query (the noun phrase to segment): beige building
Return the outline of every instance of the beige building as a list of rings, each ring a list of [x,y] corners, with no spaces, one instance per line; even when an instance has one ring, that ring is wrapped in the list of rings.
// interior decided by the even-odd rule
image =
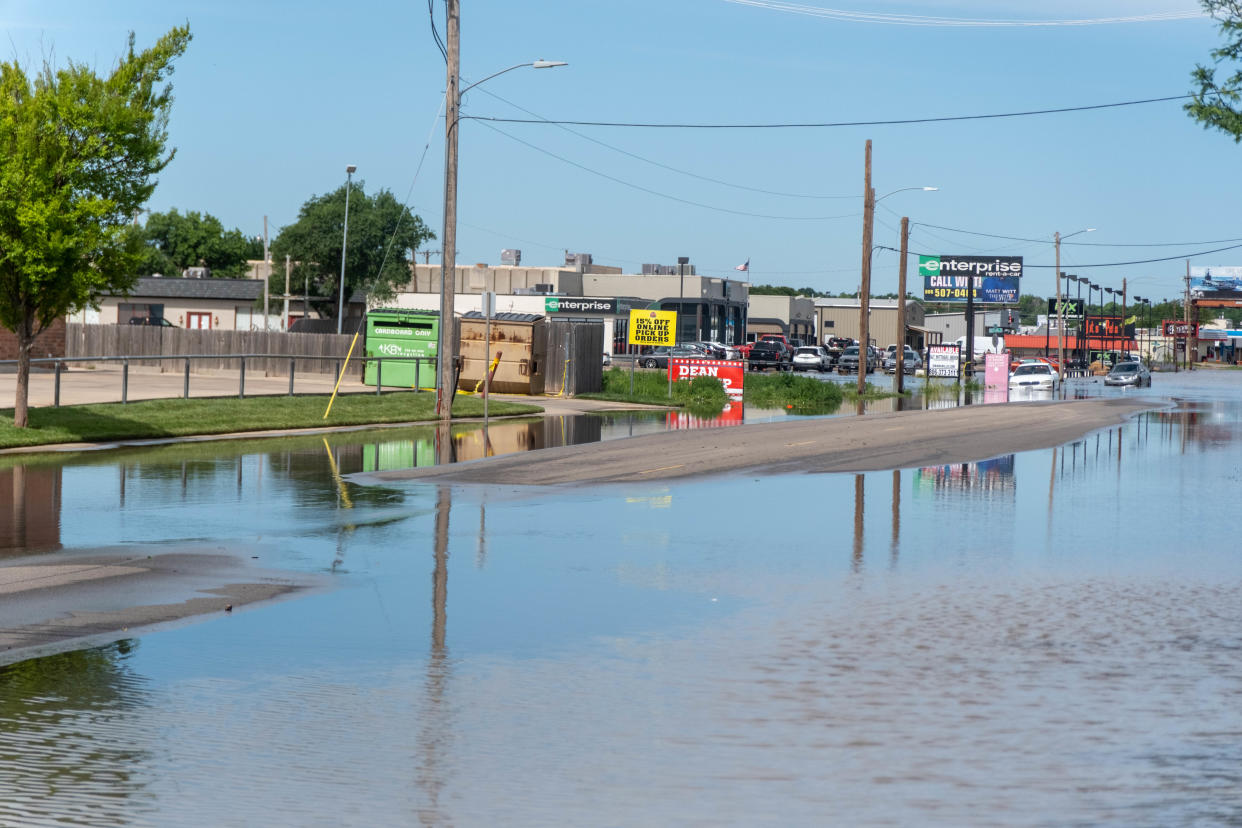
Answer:
[[[748,300],[747,341],[754,341],[766,334],[782,334],[791,340],[796,339],[803,342],[822,341],[815,339],[815,302],[808,297],[779,295],[750,295]]]
[[[176,327],[198,329],[249,330],[263,328],[263,280],[210,278],[140,277],[129,295],[112,295],[101,298],[99,309],[87,308],[75,315],[69,321],[91,324],[128,324],[151,323],[155,320],[163,320]]]
[[[884,350],[889,344],[904,342],[917,350],[922,350],[925,346],[939,341],[938,334],[928,330],[924,324],[924,306],[919,300],[906,299],[906,331],[904,337],[899,336],[897,321],[897,299],[874,299],[870,299],[870,310],[868,327],[870,343]],[[860,333],[860,300],[856,298],[821,297],[814,300],[818,318],[817,325],[821,343],[832,337],[842,337],[858,340]]]

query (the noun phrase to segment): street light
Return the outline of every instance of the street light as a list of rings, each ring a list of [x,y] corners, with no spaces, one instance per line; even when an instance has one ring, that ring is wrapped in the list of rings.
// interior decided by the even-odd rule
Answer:
[[[351,164],[346,166],[347,176],[344,225],[341,260],[340,295],[338,303],[338,318],[337,333],[342,334],[344,295],[345,297],[345,264],[348,224],[348,212],[352,175],[357,169],[356,165]]]
[[[865,393],[866,373],[870,355],[869,345],[870,285],[871,261],[873,250],[873,227],[875,203],[897,193],[911,190],[936,191],[938,187],[905,187],[894,190],[878,198],[871,184],[871,140],[867,139],[865,146],[864,217],[861,283],[860,287],[859,358],[857,390],[860,395]],[[904,296],[899,295],[899,317],[904,317]],[[898,332],[903,348],[905,333],[904,329]],[[904,350],[897,353],[900,360]]]
[[[1065,376],[1064,357],[1064,314],[1061,306],[1060,275],[1060,249],[1062,240],[1084,233],[1093,232],[1096,228],[1085,228],[1063,236],[1058,232],[1054,232],[1055,253],[1056,295],[1058,318],[1058,370],[1060,378],[1063,382]]]
[[[446,148],[440,298],[440,321],[437,345],[436,416],[446,424],[451,418],[451,402],[454,389],[450,388],[449,373],[455,360],[457,344],[453,322],[453,299],[455,292],[458,155],[458,127],[461,101],[465,92],[493,78],[513,70],[526,67],[541,69],[569,65],[563,61],[549,61],[541,59],[528,63],[519,63],[491,74],[459,90],[459,16],[454,2],[447,17],[448,72],[446,91]],[[451,293],[448,287],[451,279],[454,285]]]

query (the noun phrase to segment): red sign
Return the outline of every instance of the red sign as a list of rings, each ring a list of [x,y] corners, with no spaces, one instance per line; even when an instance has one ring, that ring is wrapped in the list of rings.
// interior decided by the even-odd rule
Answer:
[[[677,430],[725,427],[743,424],[744,405],[740,402],[731,402],[726,404],[720,415],[714,418],[706,419],[698,417],[683,410],[670,411],[666,416],[666,423],[668,428]]]
[[[1171,320],[1164,320],[1162,323],[1163,335],[1167,337],[1185,338],[1198,336],[1198,324],[1183,321]]]
[[[720,380],[727,395],[731,398],[740,400],[743,396],[744,362],[737,360],[720,360],[685,358],[669,358],[669,376],[672,381],[689,381],[698,376],[711,376]]]

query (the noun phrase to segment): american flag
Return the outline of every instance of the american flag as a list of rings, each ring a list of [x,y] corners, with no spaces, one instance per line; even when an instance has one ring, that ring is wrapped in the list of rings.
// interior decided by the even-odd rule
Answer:
[[[749,270],[749,259],[747,259],[746,262],[741,265],[736,266],[734,270],[745,272]]]

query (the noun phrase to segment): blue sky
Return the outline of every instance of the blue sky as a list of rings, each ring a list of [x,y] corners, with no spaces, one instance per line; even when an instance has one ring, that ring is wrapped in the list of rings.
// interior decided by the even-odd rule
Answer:
[[[1193,123],[1175,102],[1096,111],[984,121],[806,130],[647,130],[469,122],[462,123],[458,261],[498,263],[502,247],[522,248],[524,264],[561,264],[566,249],[630,269],[687,254],[703,273],[727,275],[749,258],[753,280],[836,291],[856,289],[860,260],[864,141],[873,140],[873,182],[878,195],[913,186],[938,186],[939,192],[899,192],[879,203],[874,243],[895,248],[900,215],[912,220],[911,250],[922,253],[1023,255],[1029,267],[1023,293],[1052,293],[1053,233],[1097,228],[1062,245],[1063,270],[1155,298],[1178,294],[1185,260],[1096,269],[1087,265],[1175,256],[1242,242],[1203,243],[1241,237],[1242,145]],[[467,94],[465,114],[562,119],[674,123],[839,122],[964,115],[1088,105],[1182,94],[1189,90],[1189,72],[1221,40],[1208,18],[1071,26],[911,26],[837,20],[801,13],[809,7],[1003,21],[1064,20],[1198,11],[1195,0],[951,2],[832,0],[750,5],[722,0],[462,0],[463,74],[468,81],[537,57],[569,61],[568,68],[510,71]],[[189,21],[195,39],[176,70],[170,132],[178,156],[163,175],[150,209],[201,210],[257,236],[266,213],[274,236],[307,198],[341,186],[345,164],[355,163],[368,191],[388,187],[440,233],[443,174],[443,61],[432,39],[423,0],[332,2],[324,0],[0,0],[11,56],[29,64],[47,54],[109,68],[133,29],[142,48],[173,26]],[[878,294],[896,289],[896,255],[879,249],[874,258],[873,287]],[[1190,258],[1192,265],[1242,265],[1241,249]],[[1019,242],[935,229],[929,225],[1048,241]],[[434,1],[443,32],[443,1]]]

